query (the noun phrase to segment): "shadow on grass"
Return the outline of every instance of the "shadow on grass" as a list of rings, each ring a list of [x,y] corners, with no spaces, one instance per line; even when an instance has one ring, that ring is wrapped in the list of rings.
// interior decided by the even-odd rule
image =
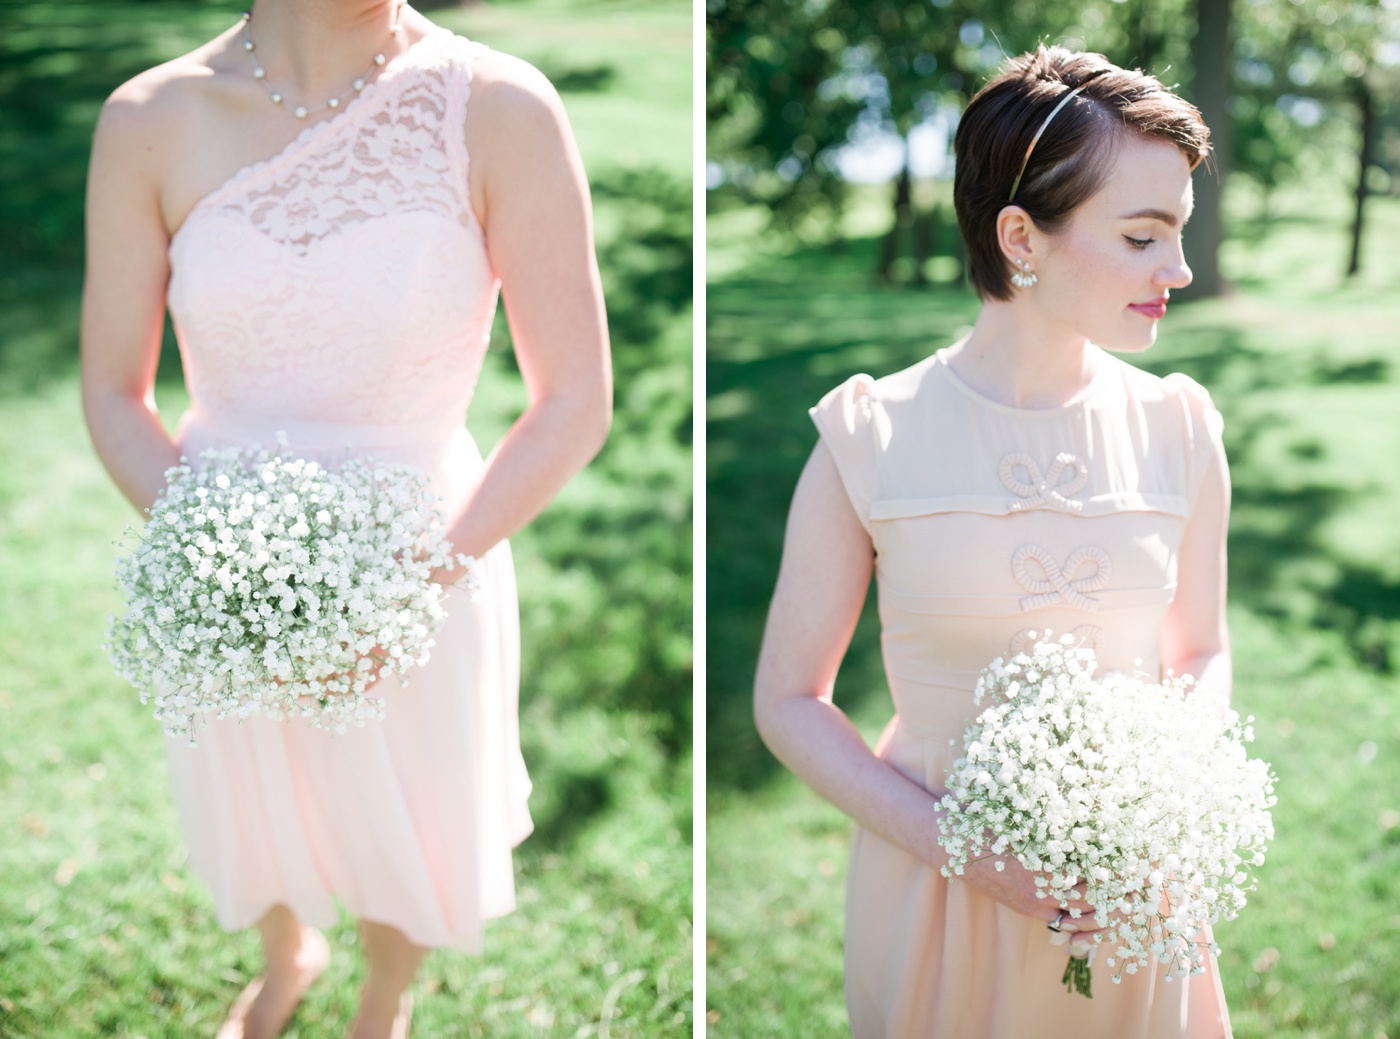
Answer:
[[[563,70],[555,72],[543,71],[560,93],[580,93],[607,91],[616,77],[616,68],[610,65],[601,65]]]
[[[1364,384],[1385,382],[1389,380],[1391,372],[1391,364],[1387,359],[1373,358],[1361,362],[1334,364],[1319,360],[1313,382],[1320,384]]]
[[[780,557],[786,511],[798,474],[817,437],[805,410],[846,377],[861,370],[877,377],[913,364],[953,339],[976,315],[977,301],[968,293],[944,289],[923,291],[877,286],[869,275],[878,239],[852,240],[845,249],[802,248],[716,281],[709,289],[708,556],[708,776],[713,789],[752,789],[781,771],[756,736],[751,719],[751,685],[762,629]],[[1300,485],[1284,483],[1275,461],[1277,438],[1292,435],[1295,419],[1281,408],[1256,403],[1273,391],[1385,382],[1393,369],[1385,358],[1330,362],[1325,342],[1281,359],[1269,343],[1259,341],[1246,320],[1189,321],[1192,305],[1185,306],[1189,329],[1138,361],[1158,375],[1181,370],[1209,388],[1227,419],[1225,437],[1235,491],[1230,541],[1231,600],[1282,623],[1327,626],[1341,630],[1358,661],[1386,670],[1400,657],[1400,643],[1375,618],[1400,618],[1400,587],[1379,570],[1344,561],[1327,536],[1328,523],[1364,495],[1319,466],[1320,478]],[[852,709],[884,693],[872,591],[838,681],[837,701]],[[1295,436],[1288,449],[1296,459],[1324,460],[1328,444]]]
[[[1283,410],[1250,408],[1246,402],[1268,391],[1388,383],[1393,368],[1385,357],[1339,362],[1326,358],[1327,343],[1288,364],[1252,345],[1243,331],[1222,327],[1193,330],[1192,337],[1206,346],[1144,365],[1160,374],[1181,369],[1212,389],[1217,404],[1227,416],[1225,443],[1231,468],[1233,496],[1229,549],[1231,600],[1281,624],[1338,630],[1358,664],[1388,674],[1400,660],[1400,641],[1384,622],[1400,619],[1400,584],[1387,576],[1380,558],[1374,566],[1357,565],[1328,534],[1328,525],[1377,491],[1347,486],[1345,464],[1313,468],[1330,478],[1292,483],[1265,446],[1266,439],[1286,439],[1288,456],[1301,462],[1327,462],[1330,438],[1296,437],[1293,416]]]
[[[614,801],[613,788],[605,769],[589,772],[556,772],[549,783],[550,800],[542,810],[534,809],[535,828],[531,839],[539,844],[539,850],[561,851],[567,848],[581,831],[585,831],[595,817],[607,811]]]

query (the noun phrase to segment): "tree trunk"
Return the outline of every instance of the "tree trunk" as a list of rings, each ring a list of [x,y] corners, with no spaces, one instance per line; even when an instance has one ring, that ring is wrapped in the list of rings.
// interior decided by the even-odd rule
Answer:
[[[892,282],[894,265],[901,252],[900,242],[913,223],[912,187],[909,169],[909,150],[907,139],[904,143],[904,162],[896,179],[893,203],[893,223],[883,241],[877,274],[884,282]]]
[[[1364,221],[1365,202],[1368,194],[1367,174],[1373,160],[1374,121],[1375,117],[1373,95],[1364,75],[1355,80],[1360,120],[1360,147],[1359,164],[1355,197],[1355,208],[1349,264],[1347,270],[1348,277],[1358,274],[1360,267],[1360,252]]]
[[[1133,51],[1130,57],[1131,63],[1150,73],[1161,71],[1155,68],[1156,63],[1164,42],[1164,35],[1162,31],[1163,12],[1154,6],[1156,0],[1138,0],[1134,29],[1131,35],[1133,42]]]
[[[925,212],[915,214],[913,232],[914,239],[913,243],[915,267],[914,279],[916,284],[923,286],[928,284],[927,261],[934,255],[936,247],[936,232],[935,221],[936,213]]]
[[[1213,171],[1199,166],[1194,178],[1195,210],[1185,241],[1186,259],[1194,275],[1191,287],[1177,294],[1180,298],[1195,299],[1215,297],[1222,293],[1224,286],[1217,257],[1223,236],[1221,201],[1226,180],[1229,148],[1227,102],[1229,87],[1231,0],[1195,0],[1196,32],[1191,45],[1191,57],[1194,74],[1194,101],[1210,129],[1213,148]]]

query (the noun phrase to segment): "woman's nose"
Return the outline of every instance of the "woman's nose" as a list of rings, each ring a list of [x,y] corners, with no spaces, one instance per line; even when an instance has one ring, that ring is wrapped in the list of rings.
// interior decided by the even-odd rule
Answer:
[[[1193,276],[1179,245],[1172,262],[1158,269],[1156,273],[1155,281],[1160,285],[1167,288],[1185,288],[1192,280]]]

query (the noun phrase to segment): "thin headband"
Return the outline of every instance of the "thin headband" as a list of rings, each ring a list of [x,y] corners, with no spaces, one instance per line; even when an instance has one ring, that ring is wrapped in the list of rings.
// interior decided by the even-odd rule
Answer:
[[[1045,119],[1031,141],[1026,151],[1022,164],[1013,184],[1008,200],[1013,201],[1029,161],[1032,151],[1054,118],[1066,104],[1084,89],[1091,80],[1088,80],[1067,92]]]

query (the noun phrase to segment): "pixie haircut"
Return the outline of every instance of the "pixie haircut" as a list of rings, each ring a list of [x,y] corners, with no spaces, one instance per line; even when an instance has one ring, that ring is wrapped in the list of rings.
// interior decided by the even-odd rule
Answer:
[[[1112,163],[1115,145],[1125,133],[1162,140],[1177,146],[1193,169],[1209,155],[1209,132],[1196,108],[1141,71],[1120,69],[1101,55],[1041,46],[1035,51],[1008,60],[1002,71],[973,97],[962,116],[955,138],[954,204],[969,260],[969,278],[981,299],[1008,300],[1012,294],[1008,264],[998,244],[996,223],[999,212],[1012,201],[1013,185],[1020,173],[1013,203],[1026,211],[1040,231],[1051,235],[1060,229],[1075,209],[1101,189]],[[1068,91],[1083,87],[1052,119],[1026,159],[1034,137]]]

